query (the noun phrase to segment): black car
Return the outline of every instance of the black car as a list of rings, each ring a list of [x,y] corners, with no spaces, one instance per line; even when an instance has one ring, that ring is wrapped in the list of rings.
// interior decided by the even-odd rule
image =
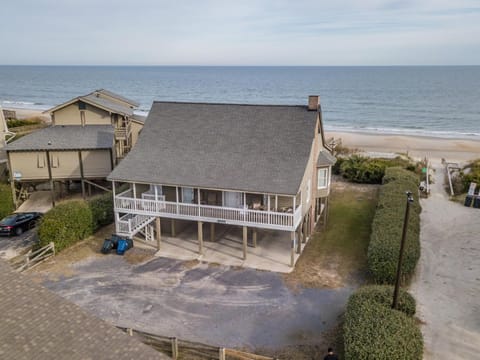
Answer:
[[[0,235],[4,235],[8,236],[13,235],[19,235],[26,231],[35,227],[42,215],[41,213],[37,212],[24,212],[20,213],[15,213],[4,218],[0,222]]]

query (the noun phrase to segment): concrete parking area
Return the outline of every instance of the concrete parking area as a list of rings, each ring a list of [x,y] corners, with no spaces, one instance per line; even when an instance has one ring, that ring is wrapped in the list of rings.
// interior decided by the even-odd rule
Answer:
[[[243,229],[239,226],[220,224],[214,224],[214,228],[210,223],[205,223],[203,227],[203,254],[199,254],[199,244],[196,222],[177,220],[175,236],[173,237],[171,232],[162,232],[161,246],[158,256],[181,260],[197,260],[210,263],[241,267],[285,273],[291,272],[294,268],[290,266],[291,260],[291,241],[289,232],[264,229],[248,229],[248,243],[246,259],[243,259]],[[170,228],[171,222],[167,220],[162,223],[162,231]],[[298,261],[299,255],[294,254],[294,260]]]

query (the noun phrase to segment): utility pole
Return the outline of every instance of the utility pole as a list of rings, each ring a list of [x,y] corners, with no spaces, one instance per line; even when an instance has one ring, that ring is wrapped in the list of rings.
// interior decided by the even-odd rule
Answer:
[[[406,238],[407,228],[409,215],[410,205],[414,200],[411,192],[406,190],[406,195],[407,197],[405,214],[403,226],[402,236],[400,246],[396,277],[394,292],[393,296],[392,309],[397,309],[398,305],[398,296],[400,284],[401,274],[401,268],[403,259],[404,249]]]

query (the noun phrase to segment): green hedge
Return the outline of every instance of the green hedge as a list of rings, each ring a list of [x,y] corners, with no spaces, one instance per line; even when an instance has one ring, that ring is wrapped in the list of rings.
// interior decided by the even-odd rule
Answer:
[[[11,189],[9,184],[0,184],[0,220],[14,211],[14,207]]]
[[[56,251],[60,251],[85,238],[92,234],[93,230],[93,219],[91,210],[86,201],[72,201],[67,203],[59,204],[45,214],[41,222],[38,233],[40,241],[40,246],[44,246],[53,241],[55,244]]]
[[[113,198],[112,193],[105,193],[105,194],[97,196],[87,201],[91,210],[93,222],[92,225],[94,231],[106,225],[110,224],[114,221]]]
[[[334,165],[333,172],[341,175],[348,180],[353,182],[360,183],[380,184],[385,174],[386,169],[392,167],[400,167],[414,171],[416,166],[409,161],[409,160],[398,157],[394,159],[382,159],[370,158],[358,155],[353,155],[347,158],[341,158],[337,159],[337,163]]]
[[[382,360],[409,360],[423,359],[423,339],[413,315],[415,311],[415,302],[412,296],[401,290],[399,296],[399,310],[391,310],[391,305],[393,293],[393,286],[376,286],[361,287],[349,299],[345,315],[344,330],[344,337],[345,359],[350,360],[375,359]]]
[[[386,284],[393,284],[395,280],[398,261],[400,244],[402,233],[406,202],[405,191],[409,190],[416,194],[419,180],[416,174],[400,168],[387,168],[384,178],[384,183],[380,190],[376,212],[372,224],[372,229],[368,252],[368,269],[376,283]],[[418,197],[414,196],[415,200],[411,205],[402,268],[402,279],[406,280],[412,275],[420,255],[419,233],[420,229],[420,206],[418,202]]]

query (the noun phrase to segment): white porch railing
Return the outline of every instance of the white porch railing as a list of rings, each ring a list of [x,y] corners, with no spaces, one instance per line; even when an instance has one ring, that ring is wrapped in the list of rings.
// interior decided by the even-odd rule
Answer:
[[[159,200],[155,200],[136,198],[131,197],[131,189],[120,194],[115,197],[115,211],[121,213],[144,215],[148,218],[154,216],[162,216],[189,220],[210,221],[240,225],[246,225],[276,229],[287,230],[293,230],[297,227],[301,220],[301,206],[298,206],[295,212],[278,212],[216,206],[173,202],[165,201],[163,196],[158,196]],[[125,227],[125,231],[127,225],[123,223],[121,230]]]

